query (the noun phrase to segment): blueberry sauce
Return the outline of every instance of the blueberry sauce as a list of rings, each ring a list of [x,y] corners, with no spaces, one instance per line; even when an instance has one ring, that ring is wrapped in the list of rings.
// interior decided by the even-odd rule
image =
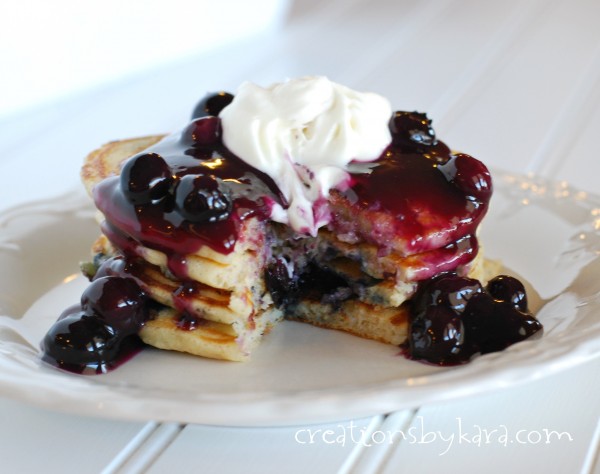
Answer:
[[[95,203],[105,216],[108,224],[147,247],[162,251],[169,256],[174,254],[183,255],[196,252],[204,244],[222,254],[230,253],[235,245],[243,220],[254,216],[264,221],[269,218],[273,203],[286,204],[273,181],[263,173],[251,167],[229,152],[221,143],[219,118],[211,116],[195,120],[178,136],[164,141],[126,161],[121,176],[105,179],[94,188]],[[144,164],[138,168],[145,170],[136,174],[138,161]]]
[[[248,165],[226,149],[221,140],[220,119],[215,116],[204,116],[193,121],[184,131],[165,140],[126,161],[120,176],[106,179],[94,188],[95,203],[106,218],[107,226],[118,230],[137,243],[164,252],[175,267],[179,255],[192,254],[205,245],[222,254],[230,253],[234,247],[244,220],[251,217],[268,220],[274,203],[286,207],[285,199],[269,177]],[[405,254],[410,255],[454,245],[466,235],[474,236],[476,227],[485,214],[491,193],[491,179],[485,166],[469,155],[452,155],[444,144],[436,139],[427,119],[412,120],[426,116],[414,113],[399,112],[389,121],[394,139],[370,173],[354,174],[346,196],[358,210],[367,209],[381,213],[394,222],[388,226],[388,241],[405,240]],[[473,249],[465,253],[465,239],[461,245],[461,255],[476,256],[476,237],[468,239]],[[335,231],[347,224],[348,218],[343,223],[334,213],[330,228]],[[377,236],[377,232],[366,235],[366,240]],[[419,132],[417,125],[425,128]]]
[[[206,246],[224,255],[232,252],[247,218],[268,222],[274,204],[287,208],[287,202],[271,178],[242,161],[222,144],[219,113],[234,97],[226,92],[207,95],[194,109],[191,122],[180,134],[173,135],[124,162],[120,175],[106,179],[93,188],[94,203],[106,218],[101,229],[122,255],[109,259],[99,266],[79,305],[64,312],[42,340],[43,360],[66,370],[78,373],[105,373],[128,359],[142,346],[137,334],[150,316],[153,302],[145,293],[141,270],[136,265],[140,245],[163,252],[167,255],[168,269],[182,284],[172,293],[179,316],[177,327],[188,332],[207,322],[193,315],[192,302],[203,286],[187,277],[185,256]],[[460,277],[451,272],[471,262],[479,250],[475,232],[487,209],[492,190],[491,176],[484,164],[466,154],[452,154],[446,145],[437,139],[427,115],[416,112],[396,112],[389,122],[393,140],[369,173],[354,173],[348,189],[333,192],[330,231],[360,234],[361,229],[335,210],[335,200],[340,197],[359,215],[382,216],[386,224],[381,229],[369,228],[359,236],[368,242],[400,240],[420,289],[412,300],[409,337],[404,349],[410,358],[447,366],[468,361],[474,354],[496,351],[540,331],[542,326],[529,313],[524,286],[511,277],[499,276],[483,288],[478,281]],[[265,282],[276,305],[286,307],[305,297],[320,297],[323,304],[335,305],[353,297],[352,286],[329,270],[310,264],[302,275],[291,274],[285,261],[276,259],[265,268]]]
[[[106,372],[117,367],[137,353],[143,346],[137,334],[148,317],[150,301],[133,278],[117,276],[105,276],[101,273],[90,284],[82,295],[80,305],[67,309],[50,329],[42,341],[41,346],[44,360],[62,369],[72,372],[84,374],[98,374]]]
[[[369,214],[374,216],[366,232],[356,228],[356,221],[348,219],[347,215],[333,213],[332,227],[343,232],[350,230],[359,233],[364,240],[380,243],[384,241],[403,241],[402,251],[408,255],[433,250],[456,241],[466,234],[473,234],[487,211],[492,187],[490,174],[482,163],[467,155],[447,155],[444,162],[438,154],[434,160],[425,154],[413,152],[405,153],[399,148],[391,146],[370,174],[353,174],[351,187],[341,194],[357,211],[357,215]],[[380,222],[384,224],[376,227]]]
[[[408,339],[403,348],[407,357],[439,365],[455,365],[467,362],[476,354],[484,354],[502,350],[510,345],[542,332],[542,324],[533,317],[528,308],[525,290],[521,282],[511,276],[501,275],[493,278],[484,289],[479,281],[451,273],[438,276],[424,283],[417,294],[411,301],[411,314]]]

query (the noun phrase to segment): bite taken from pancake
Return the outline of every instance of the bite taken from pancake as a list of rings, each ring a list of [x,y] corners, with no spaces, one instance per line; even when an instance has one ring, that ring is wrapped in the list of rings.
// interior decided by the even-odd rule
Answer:
[[[452,152],[436,135],[426,114],[392,110],[387,100],[377,94],[356,92],[322,77],[306,77],[263,88],[246,82],[235,95],[224,93],[210,94],[196,107],[191,123],[173,134],[112,142],[89,154],[82,169],[82,179],[97,208],[101,235],[92,247],[93,260],[82,267],[91,282],[78,307],[63,314],[42,341],[43,359],[73,372],[104,373],[127,359],[142,343],[204,357],[236,361],[247,361],[263,337],[287,318],[399,346],[407,357],[441,365],[463,364],[478,354],[497,351],[540,332],[541,326],[529,311],[524,286],[511,276],[497,276],[498,264],[485,260],[477,234],[492,197],[492,179],[485,165],[470,155]]]

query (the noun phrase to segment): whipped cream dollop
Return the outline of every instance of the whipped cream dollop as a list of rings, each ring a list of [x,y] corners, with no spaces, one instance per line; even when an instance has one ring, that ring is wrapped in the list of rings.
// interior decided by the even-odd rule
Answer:
[[[330,81],[324,77],[305,77],[271,85],[267,89],[248,82],[241,85],[231,103],[220,112],[223,130],[223,141],[229,150],[248,163],[271,177],[287,200],[287,208],[276,205],[272,212],[272,219],[289,225],[297,231],[315,235],[319,227],[328,224],[330,216],[326,200],[330,189],[347,187],[349,180],[349,166],[353,163],[377,160],[392,140],[388,125],[392,113],[390,103],[382,96],[372,93],[361,93]]]

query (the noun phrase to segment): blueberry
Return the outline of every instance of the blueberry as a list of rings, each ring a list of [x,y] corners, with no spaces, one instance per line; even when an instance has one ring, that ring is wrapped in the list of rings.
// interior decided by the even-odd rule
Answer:
[[[409,146],[407,147],[418,149],[434,146],[437,142],[434,130],[431,126],[431,120],[423,113],[415,112],[396,111],[390,121],[390,130],[395,144]]]
[[[184,131],[182,135],[182,141],[186,144],[193,146],[203,146],[212,145],[216,143],[220,143],[221,137],[221,127],[220,120],[216,117],[211,116],[193,120]]]
[[[107,276],[93,280],[84,291],[81,297],[81,307],[86,315],[95,316],[123,336],[137,333],[147,318],[146,307],[146,295],[133,278],[114,276]]]
[[[481,353],[500,351],[515,343],[528,338],[542,329],[541,323],[531,315],[526,306],[522,305],[524,300],[519,300],[517,305],[510,299],[505,301],[497,299],[488,293],[483,293],[470,299],[464,314],[464,319],[467,326],[470,343]]]
[[[113,328],[106,325],[99,317],[91,316],[78,312],[58,320],[47,333],[42,342],[43,358],[47,361],[65,369],[77,372],[91,371],[97,373],[105,372],[107,363],[117,358],[122,340]]]
[[[431,280],[427,286],[422,290],[417,298],[418,307],[416,309],[417,312],[425,310],[428,306],[445,306],[459,314],[463,312],[469,299],[475,294],[483,291],[481,284],[478,280],[464,277],[460,277],[454,274],[445,274]]]
[[[500,351],[513,344],[528,338],[542,329],[542,324],[529,313],[518,309],[511,304],[506,302],[494,301],[491,307],[491,312],[479,315],[478,321],[473,328],[473,338],[481,353],[486,353]],[[477,310],[469,308],[469,313]],[[473,315],[470,315],[471,320],[476,320]]]
[[[208,93],[195,107],[191,118],[194,119],[209,116],[218,116],[222,109],[231,103],[234,97],[233,95],[227,92],[222,91],[215,93]]]
[[[145,204],[162,199],[168,194],[173,181],[172,173],[164,159],[159,155],[155,153],[142,153],[131,158],[126,161],[121,171],[121,187],[128,200],[134,204]]]
[[[476,200],[486,202],[491,198],[493,186],[491,176],[489,171],[483,163],[471,156],[466,154],[457,154],[444,164],[437,167],[445,176],[447,180],[452,182],[469,197]]]
[[[499,301],[508,302],[522,311],[528,311],[528,304],[526,292],[523,284],[518,279],[505,275],[498,275],[487,283],[487,292],[495,299]]]
[[[264,276],[266,286],[276,306],[278,307],[289,304],[294,300],[298,289],[298,284],[297,279],[290,273],[289,264],[281,257],[275,259],[272,263],[267,266]]]
[[[451,309],[445,306],[430,306],[426,311],[415,318],[411,323],[409,337],[411,355],[415,359],[423,359],[436,364],[445,364],[458,362],[468,359],[472,353],[465,353],[465,329],[462,319]]]
[[[215,222],[223,220],[229,217],[232,209],[231,199],[224,183],[218,178],[212,175],[208,175],[200,174],[196,175],[190,174],[182,177],[179,181],[175,190],[175,204],[180,214],[187,220],[193,223],[210,222]]]

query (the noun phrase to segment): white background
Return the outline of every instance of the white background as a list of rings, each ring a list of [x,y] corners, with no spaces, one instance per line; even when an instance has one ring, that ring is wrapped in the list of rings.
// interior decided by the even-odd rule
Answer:
[[[260,33],[264,33],[279,25],[284,17],[288,2],[284,0],[261,0],[255,1],[233,0],[51,0],[3,0],[0,4],[0,119],[27,109],[128,77],[152,72],[156,67],[172,63]]]

